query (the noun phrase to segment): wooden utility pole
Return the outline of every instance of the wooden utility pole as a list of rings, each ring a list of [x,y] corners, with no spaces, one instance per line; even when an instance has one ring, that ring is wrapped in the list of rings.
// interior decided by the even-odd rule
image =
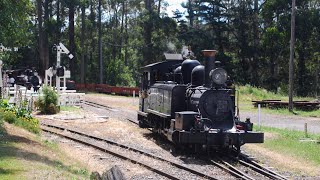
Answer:
[[[320,82],[319,83],[320,68],[320,58],[319,57],[320,55],[318,55],[317,60],[318,58],[318,63],[316,71],[316,98],[320,100],[319,88],[319,84]]]
[[[293,65],[294,61],[294,53],[295,35],[295,8],[296,0],[292,0],[292,6],[291,23],[291,33],[290,50],[290,54],[289,71],[289,106],[288,108],[290,112],[293,112],[293,85],[294,69]]]

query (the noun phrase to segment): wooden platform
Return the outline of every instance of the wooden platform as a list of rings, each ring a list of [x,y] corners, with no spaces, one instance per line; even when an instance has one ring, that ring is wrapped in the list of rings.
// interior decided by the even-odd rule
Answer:
[[[259,105],[260,103],[261,107],[267,107],[272,109],[283,108],[287,108],[289,104],[289,102],[288,101],[274,100],[262,100],[260,101],[258,100],[251,101],[255,107],[258,107],[258,103]],[[302,110],[308,110],[306,111],[316,110],[320,108],[320,102],[301,101],[300,101],[293,101],[293,105],[295,109],[296,108]]]

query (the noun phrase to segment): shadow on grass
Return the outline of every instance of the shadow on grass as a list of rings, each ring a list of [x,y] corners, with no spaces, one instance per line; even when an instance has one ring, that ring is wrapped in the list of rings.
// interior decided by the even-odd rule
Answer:
[[[52,167],[56,169],[63,170],[75,175],[83,175],[87,174],[87,171],[85,170],[80,169],[76,169],[71,166],[64,165],[62,162],[56,160],[52,160],[45,156],[40,155],[36,153],[30,152],[20,148],[15,147],[12,143],[23,143],[27,144],[31,146],[39,146],[44,147],[44,146],[37,142],[20,136],[10,135],[4,130],[1,134],[0,139],[0,160],[3,160],[7,158],[16,159],[23,159],[27,161],[35,162],[39,162],[43,164],[45,164]],[[0,168],[0,174],[4,173],[9,174],[13,174],[21,170],[16,170],[4,169]],[[30,163],[30,166],[32,166],[32,163]]]
[[[5,175],[14,174],[18,172],[20,172],[20,170],[11,170],[0,168],[0,174]]]

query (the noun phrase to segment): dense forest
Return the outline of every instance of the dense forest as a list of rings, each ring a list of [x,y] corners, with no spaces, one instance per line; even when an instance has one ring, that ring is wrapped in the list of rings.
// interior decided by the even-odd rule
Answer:
[[[184,10],[177,10],[173,12],[173,17],[169,17],[166,9],[169,5],[167,0],[20,0],[16,1],[6,0],[0,0],[0,43],[7,47],[19,47],[18,52],[1,52],[0,57],[4,63],[4,69],[12,69],[24,67],[36,67],[42,75],[47,68],[54,65],[56,61],[56,54],[53,47],[60,42],[64,43],[75,57],[70,61],[67,56],[63,56],[62,63],[71,70],[72,79],[80,83],[103,83],[120,86],[136,86],[139,82],[139,70],[141,66],[163,60],[163,52],[175,52],[180,53],[182,45],[190,45],[198,60],[202,61],[201,49],[215,49],[219,51],[217,58],[228,71],[238,84],[246,84],[284,93],[288,91],[290,44],[291,0],[187,0],[180,4]],[[296,9],[294,77],[294,89],[295,95],[304,96],[319,95],[320,53],[320,0],[297,0]]]

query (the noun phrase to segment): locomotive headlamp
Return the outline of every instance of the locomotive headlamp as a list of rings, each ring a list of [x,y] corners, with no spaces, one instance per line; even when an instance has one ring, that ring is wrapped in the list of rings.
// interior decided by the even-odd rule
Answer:
[[[224,84],[227,80],[227,73],[224,69],[220,68],[215,68],[217,69],[212,70],[209,75],[211,78],[211,79],[215,84],[220,85]]]

